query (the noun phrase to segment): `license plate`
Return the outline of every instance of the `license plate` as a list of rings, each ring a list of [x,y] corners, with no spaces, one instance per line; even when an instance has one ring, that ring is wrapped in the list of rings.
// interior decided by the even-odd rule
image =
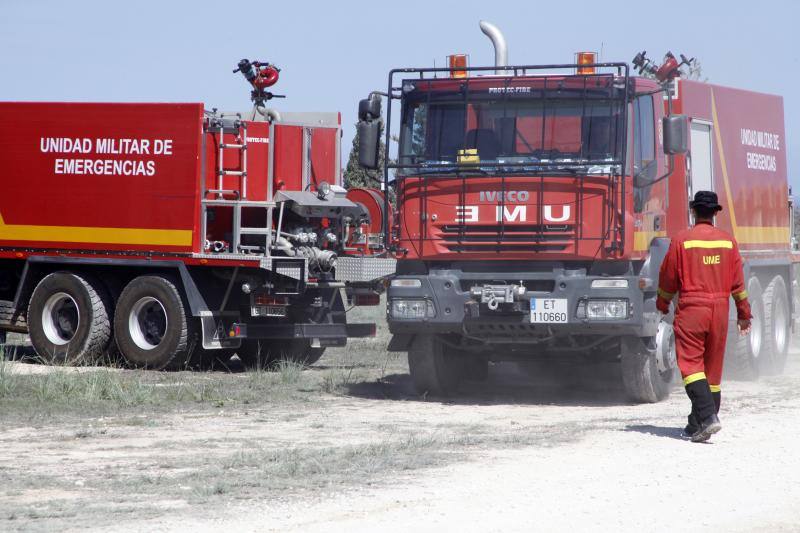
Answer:
[[[531,323],[568,323],[568,299],[535,298],[530,299]]]
[[[258,316],[265,317],[285,317],[287,314],[286,307],[280,306],[253,306],[251,309],[251,316],[258,317]]]

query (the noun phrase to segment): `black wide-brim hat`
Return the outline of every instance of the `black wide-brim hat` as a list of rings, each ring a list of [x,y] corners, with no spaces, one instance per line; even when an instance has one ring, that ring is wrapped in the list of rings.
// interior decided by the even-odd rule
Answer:
[[[703,207],[715,210],[716,211],[721,211],[722,207],[718,202],[718,195],[712,191],[699,191],[694,195],[694,200],[690,202],[690,208]]]

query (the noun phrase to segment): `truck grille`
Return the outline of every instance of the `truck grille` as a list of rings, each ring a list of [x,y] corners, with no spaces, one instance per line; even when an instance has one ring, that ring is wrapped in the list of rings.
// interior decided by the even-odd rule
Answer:
[[[462,252],[504,251],[523,252],[557,252],[565,250],[575,239],[575,229],[573,225],[560,225],[516,224],[503,226],[497,225],[443,225],[440,229],[440,237],[449,251]]]

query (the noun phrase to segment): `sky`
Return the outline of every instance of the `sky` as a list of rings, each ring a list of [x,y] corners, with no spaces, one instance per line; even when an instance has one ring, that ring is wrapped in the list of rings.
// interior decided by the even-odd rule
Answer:
[[[493,64],[492,44],[478,29],[479,20],[489,20],[506,34],[511,64],[569,63],[577,50],[600,50],[604,61],[629,61],[642,49],[657,61],[668,50],[698,58],[709,82],[784,96],[789,178],[796,194],[800,192],[800,83],[800,1],[676,0],[669,2],[592,1],[546,2],[406,0],[402,2],[308,1],[180,1],[0,0],[0,100],[56,101],[197,102],[224,110],[249,110],[249,90],[241,76],[230,73],[241,57],[273,62],[282,68],[280,81],[272,91],[288,98],[272,101],[273,107],[287,111],[342,111],[344,124],[343,159],[351,145],[358,101],[374,89],[384,89],[390,68],[442,66],[449,53],[469,53],[471,66]]]

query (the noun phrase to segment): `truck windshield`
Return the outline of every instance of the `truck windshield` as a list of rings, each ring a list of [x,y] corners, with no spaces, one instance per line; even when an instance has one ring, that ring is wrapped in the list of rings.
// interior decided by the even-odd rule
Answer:
[[[515,80],[515,86],[491,87],[483,80],[478,88],[465,81],[455,88],[451,80],[434,80],[405,85],[404,106],[399,155],[400,172],[405,175],[432,172],[447,172],[476,170],[517,173],[550,169],[570,169],[609,166],[621,162],[624,130],[622,126],[623,98],[612,85],[587,90],[585,82],[577,86],[561,86],[551,89],[537,86],[532,82],[526,87]],[[444,87],[436,87],[437,81]]]

